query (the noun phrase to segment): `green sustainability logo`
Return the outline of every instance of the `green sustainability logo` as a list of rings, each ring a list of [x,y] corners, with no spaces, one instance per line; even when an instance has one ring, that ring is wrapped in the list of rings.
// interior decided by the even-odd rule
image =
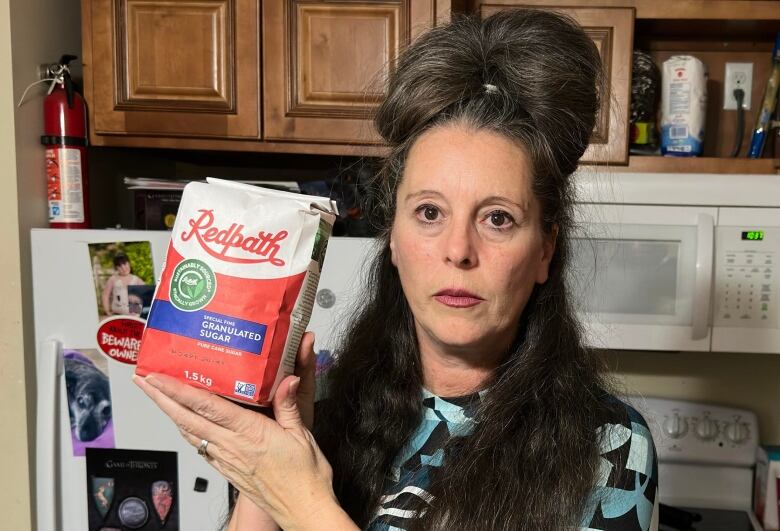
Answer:
[[[188,259],[179,263],[175,268],[171,279],[169,297],[172,304],[179,309],[185,311],[194,311],[204,307],[212,300],[216,290],[216,277],[207,264],[197,259]]]

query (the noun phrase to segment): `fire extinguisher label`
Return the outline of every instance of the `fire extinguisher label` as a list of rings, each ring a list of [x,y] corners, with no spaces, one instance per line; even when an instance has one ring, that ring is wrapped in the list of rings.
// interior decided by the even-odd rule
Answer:
[[[49,216],[49,222],[65,222],[80,223],[84,222],[84,199],[82,183],[81,154],[79,149],[67,148],[46,148],[46,162]]]

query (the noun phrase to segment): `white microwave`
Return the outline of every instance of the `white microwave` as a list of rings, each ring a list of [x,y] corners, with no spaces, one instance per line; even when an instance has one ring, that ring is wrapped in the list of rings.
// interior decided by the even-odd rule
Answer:
[[[776,269],[780,256],[780,175],[719,175],[629,174],[576,174],[577,201],[569,283],[589,346],[608,349],[780,353],[780,272]]]
[[[570,286],[590,347],[638,350],[780,353],[780,179],[779,175],[617,174],[599,168],[597,174],[576,174],[576,231],[570,268]],[[317,351],[331,352],[355,312],[355,305],[364,296],[362,285],[368,258],[375,251],[374,240],[363,238],[331,238],[309,327],[316,333]]]

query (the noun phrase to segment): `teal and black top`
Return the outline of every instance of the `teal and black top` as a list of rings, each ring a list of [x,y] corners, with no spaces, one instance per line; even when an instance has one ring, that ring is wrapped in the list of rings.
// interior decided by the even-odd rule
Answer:
[[[624,404],[627,414],[624,421],[602,426],[595,435],[601,442],[599,475],[587,501],[585,512],[580,519],[580,529],[584,531],[645,531],[657,527],[658,481],[657,461],[652,437],[645,421],[640,414],[629,405]],[[432,497],[426,490],[430,482],[431,473],[441,466],[444,458],[443,447],[449,438],[466,436],[473,430],[473,415],[480,401],[480,393],[458,398],[442,398],[423,390],[423,419],[416,432],[395,460],[386,489],[367,531],[403,531],[418,514],[409,508],[416,506],[420,498],[430,503]]]

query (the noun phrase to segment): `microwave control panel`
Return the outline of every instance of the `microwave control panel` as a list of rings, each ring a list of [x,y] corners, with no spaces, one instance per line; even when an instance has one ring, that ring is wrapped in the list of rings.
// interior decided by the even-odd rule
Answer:
[[[713,321],[714,326],[749,328],[774,328],[778,327],[777,318],[780,301],[780,286],[778,282],[780,275],[780,241],[777,237],[780,233],[780,227],[773,230],[747,230],[743,227],[718,227],[716,233],[715,295]]]

